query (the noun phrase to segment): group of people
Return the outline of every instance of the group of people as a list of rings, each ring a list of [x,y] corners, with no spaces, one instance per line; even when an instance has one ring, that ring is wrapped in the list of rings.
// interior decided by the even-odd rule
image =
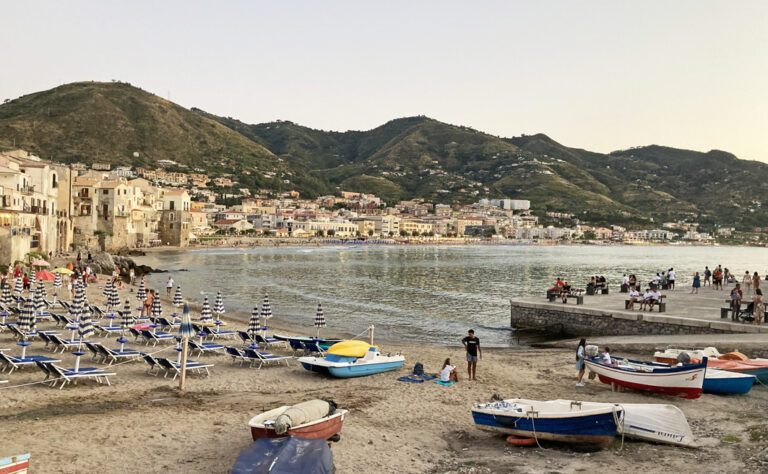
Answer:
[[[586,339],[582,338],[579,342],[576,353],[576,362],[575,367],[577,371],[577,378],[576,387],[584,387],[583,377],[585,373],[586,343]],[[598,359],[599,362],[610,365],[614,363],[610,355],[610,348],[606,346],[603,352]]]
[[[639,307],[641,311],[646,310],[652,311],[654,306],[661,302],[662,297],[658,286],[647,288],[641,297],[640,293],[635,286],[630,288],[629,295],[629,302],[626,309],[634,310],[634,304],[639,302]]]
[[[461,341],[465,349],[467,362],[468,380],[476,380],[476,370],[478,360],[482,358],[482,351],[480,345],[480,339],[475,334],[474,330],[470,329],[467,335]],[[457,367],[451,364],[451,358],[446,358],[442,367],[440,375],[440,381],[446,383],[455,382],[459,382]]]
[[[587,284],[587,289],[592,289],[594,294],[600,294],[603,289],[607,287],[607,282],[605,276],[592,276]]]

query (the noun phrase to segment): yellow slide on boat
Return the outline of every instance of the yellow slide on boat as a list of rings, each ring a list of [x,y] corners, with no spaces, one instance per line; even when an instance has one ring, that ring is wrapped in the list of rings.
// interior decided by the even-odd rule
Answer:
[[[326,353],[347,357],[354,357],[359,358],[365,356],[371,346],[367,342],[356,340],[347,340],[336,343],[329,347]]]

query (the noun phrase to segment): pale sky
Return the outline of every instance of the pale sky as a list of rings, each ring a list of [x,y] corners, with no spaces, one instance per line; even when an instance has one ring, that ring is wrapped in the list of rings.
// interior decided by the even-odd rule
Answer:
[[[768,161],[768,1],[501,1],[497,2],[409,1],[294,1],[248,2],[88,1],[3,2],[0,37],[3,65],[0,75],[0,101],[74,81],[115,79],[129,82],[180,104],[253,123],[282,119],[325,130],[370,129],[394,118],[419,114],[503,136],[543,132],[565,145],[604,152],[642,145],[656,144],[700,150],[723,149],[745,159]]]

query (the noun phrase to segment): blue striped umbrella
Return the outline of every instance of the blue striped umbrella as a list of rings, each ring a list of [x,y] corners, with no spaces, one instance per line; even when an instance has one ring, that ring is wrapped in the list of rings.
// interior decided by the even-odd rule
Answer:
[[[258,334],[261,329],[262,325],[258,306],[255,306],[252,312],[247,331],[252,340],[255,340],[255,336]]]
[[[220,314],[224,313],[225,312],[223,304],[223,299],[221,293],[222,292],[217,292],[217,294],[214,305],[213,310],[217,317],[217,321],[219,320]]]
[[[124,308],[122,315],[120,326],[122,330],[121,333],[121,337],[116,340],[121,344],[120,351],[123,352],[124,348],[124,344],[129,341],[125,337],[125,330],[129,328],[133,323],[133,319],[131,313],[131,307],[130,300],[126,298]]]
[[[58,291],[62,286],[61,274],[57,273],[56,272],[55,277],[53,284],[54,291],[53,294],[53,303],[56,304],[58,294],[57,293]]]
[[[183,305],[182,320],[179,329],[179,336],[183,339],[187,339],[193,337],[195,334],[194,328],[193,328],[190,316],[189,305],[185,302]]]
[[[211,310],[209,302],[207,297],[205,297],[204,302],[201,309],[200,320],[201,323],[209,323],[212,321]]]
[[[18,295],[20,295],[23,291],[23,280],[21,276],[20,276],[16,278],[15,284],[13,292]]]
[[[158,295],[154,298],[153,303],[151,310],[151,315],[156,318],[160,317],[162,314],[162,308],[160,300],[159,295],[160,294],[156,292],[155,294]]]
[[[184,304],[180,285],[179,284],[176,288],[173,299],[172,303],[174,307],[179,307],[183,304]]]
[[[109,298],[113,286],[111,278],[106,280],[107,281],[103,291],[102,294],[105,298]]]
[[[24,306],[19,314],[19,317],[17,323],[17,329],[23,333],[26,333],[31,331],[33,327],[34,307],[32,301],[28,300],[24,305]]]
[[[268,328],[267,325],[267,320],[272,317],[272,313],[269,301],[268,295],[265,295],[262,305],[261,310],[261,314],[260,314],[262,322],[264,325],[262,328],[262,336],[265,336],[265,333]]]
[[[36,291],[40,293],[43,299],[47,297],[47,291],[44,285],[44,283],[42,279],[38,280],[37,279],[38,285]]]
[[[118,290],[116,286],[112,285],[112,287],[110,291],[110,295],[108,297],[108,307],[113,311],[117,310],[120,305],[120,299],[118,294]]]
[[[143,279],[140,284],[140,286],[137,292],[136,298],[143,304],[143,303],[146,298],[146,290],[145,285]]]
[[[39,280],[37,288],[33,299],[33,303],[36,315],[38,318],[42,316],[46,307],[45,299],[45,291],[42,280]]]
[[[31,269],[29,275],[29,280],[30,290],[28,291],[33,291],[33,286],[34,282],[36,279],[36,273],[34,269]]]
[[[11,292],[9,286],[7,283],[3,283],[2,290],[0,294],[0,304],[1,304],[6,307],[11,304],[13,300],[12,301]]]
[[[79,340],[78,351],[73,353],[76,357],[75,367],[74,371],[79,372],[79,367],[80,357],[84,354],[80,350],[80,344],[95,332],[91,317],[90,306],[86,296],[83,301],[83,307],[84,309],[81,314],[78,329]]]
[[[316,336],[319,340],[320,328],[326,327],[326,321],[324,317],[323,311],[320,303],[318,303],[317,311],[314,322],[314,325],[317,330]]]

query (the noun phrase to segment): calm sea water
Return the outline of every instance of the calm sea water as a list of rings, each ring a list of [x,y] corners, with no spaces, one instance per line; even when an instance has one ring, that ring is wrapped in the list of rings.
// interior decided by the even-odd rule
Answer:
[[[322,304],[329,328],[356,334],[372,323],[376,325],[377,334],[387,338],[426,344],[456,344],[469,328],[474,328],[486,346],[511,346],[516,344],[516,335],[509,325],[509,298],[542,296],[558,275],[578,287],[583,287],[590,275],[604,275],[612,285],[619,282],[623,273],[634,273],[645,283],[656,273],[675,267],[678,285],[690,285],[693,272],[720,264],[738,274],[757,271],[764,277],[768,270],[768,249],[725,247],[564,246],[550,247],[501,245],[493,246],[476,245],[457,247],[358,246],[354,247],[225,249],[162,252],[142,257],[140,262],[168,271],[182,287],[185,298],[201,302],[204,295],[213,298],[218,290],[224,294],[225,308],[248,312],[268,294],[274,316],[293,323],[306,324],[309,335],[318,302]],[[150,287],[163,290],[168,274],[153,274],[148,277]]]

